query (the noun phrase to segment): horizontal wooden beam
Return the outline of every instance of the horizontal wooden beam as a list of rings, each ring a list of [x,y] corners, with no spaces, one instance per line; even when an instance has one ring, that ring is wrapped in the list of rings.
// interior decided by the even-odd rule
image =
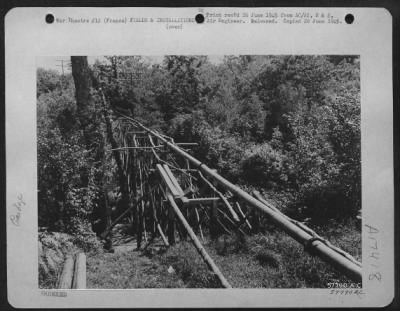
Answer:
[[[108,150],[111,151],[117,151],[133,149],[154,149],[161,148],[164,146],[160,145],[158,146],[143,146],[127,147],[122,147]]]
[[[182,195],[181,194],[175,187],[173,183],[169,177],[167,173],[161,165],[162,164],[157,164],[156,166],[164,182],[167,186],[170,191],[174,197],[178,197]]]
[[[194,147],[200,145],[197,143],[175,143],[176,145],[186,147]]]
[[[179,195],[183,195],[183,191],[179,184],[179,183],[173,174],[168,166],[169,165],[164,164],[163,167],[165,171],[169,177],[175,187],[175,189],[181,194]]]
[[[217,197],[199,198],[189,199],[185,197],[181,197],[182,203],[185,205],[190,205],[205,204],[209,204],[220,200],[221,199]]]

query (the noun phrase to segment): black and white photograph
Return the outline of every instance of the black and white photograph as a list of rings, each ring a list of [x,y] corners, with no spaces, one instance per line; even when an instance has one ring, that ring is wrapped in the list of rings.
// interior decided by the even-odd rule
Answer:
[[[15,308],[267,308],[382,307],[390,304],[394,296],[394,190],[392,40],[392,18],[385,8],[291,7],[274,8],[264,7],[125,7],[29,7],[10,9],[5,18],[5,30],[7,295],[9,304]]]
[[[38,60],[37,87],[39,288],[89,288],[115,289],[138,288],[332,288],[338,283],[361,290],[361,215],[360,58],[355,55],[250,55],[196,56],[167,55],[163,56],[46,57]]]

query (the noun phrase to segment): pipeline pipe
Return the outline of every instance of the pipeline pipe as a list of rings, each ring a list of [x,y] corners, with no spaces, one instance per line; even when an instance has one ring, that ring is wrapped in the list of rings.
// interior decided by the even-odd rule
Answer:
[[[143,125],[138,121],[128,117],[127,118],[146,131],[159,139],[173,151],[187,159],[194,166],[206,175],[210,177],[225,187],[248,204],[259,209],[269,216],[272,220],[288,234],[297,241],[305,246],[312,251],[312,253],[320,258],[340,271],[352,280],[356,282],[362,282],[362,268],[351,261],[328,246],[320,240],[310,240],[314,237],[288,220],[288,219],[272,210],[260,201],[219,175],[215,170],[210,168],[174,144],[169,141],[159,134]],[[311,244],[307,242],[312,241]]]

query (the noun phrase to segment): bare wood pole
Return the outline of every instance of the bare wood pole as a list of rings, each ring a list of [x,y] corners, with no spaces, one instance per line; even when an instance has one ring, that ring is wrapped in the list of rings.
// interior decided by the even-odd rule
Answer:
[[[162,167],[164,170],[164,171],[175,189],[176,189],[179,194],[183,194],[183,191],[181,187],[173,174],[168,166],[164,164]],[[177,229],[181,239],[186,239],[187,237],[186,231],[184,230],[178,225],[176,229]],[[187,208],[181,203],[178,204],[180,208],[185,208],[187,212]]]
[[[170,246],[168,241],[163,232],[161,227],[159,223],[157,223],[157,229],[165,245],[168,247]]]
[[[153,212],[152,214],[151,201],[149,200],[147,200],[145,204],[144,219],[144,223],[149,222],[150,222],[149,229],[148,229],[151,234],[152,237],[154,238],[156,230],[155,226],[154,217]],[[146,215],[151,219],[147,219],[147,221],[146,222]],[[150,210],[150,214],[149,212]],[[145,227],[146,229],[146,226]]]
[[[141,246],[143,235],[143,209],[142,207],[144,203],[142,199],[140,203],[140,204],[137,205],[137,221],[136,225],[137,243],[137,248],[138,250],[142,247]],[[140,166],[140,156],[136,154],[136,169],[137,171],[136,176],[139,180],[138,179],[139,184],[139,188],[136,184],[136,188],[135,192],[139,191],[140,196],[143,196],[142,187],[141,167]],[[138,142],[135,136],[134,141],[134,145],[135,147],[139,145]]]
[[[179,208],[180,208],[185,211],[184,212],[186,215],[186,219],[188,216],[188,207],[183,205],[181,201],[179,204],[178,202]],[[184,230],[180,230],[181,235],[182,239],[186,240],[187,238],[187,232],[183,227],[182,229]]]
[[[201,237],[204,242],[204,237],[201,224],[200,222],[200,218],[197,207],[194,208],[197,221],[197,226]]]
[[[216,201],[215,200],[212,204],[211,208],[210,219],[210,234],[212,239],[214,239],[218,237],[218,225],[217,227],[218,221],[218,202]]]
[[[173,206],[170,204],[169,203],[168,210],[168,241],[170,245],[174,245],[175,243],[175,219],[174,215]]]
[[[245,235],[245,232],[241,229],[240,228],[237,223],[236,223],[231,219],[230,218],[225,212],[220,209],[218,209],[219,213],[223,216],[224,216],[227,221],[238,231],[242,234]],[[220,221],[219,223],[221,223]]]
[[[152,198],[154,203],[153,206],[154,219],[156,224],[156,227],[164,243],[167,247],[170,246],[166,237],[162,229],[162,228],[161,224],[157,215],[157,206],[155,205],[156,201],[154,197],[152,195],[151,199]]]
[[[156,213],[156,209],[154,205],[155,204],[155,200],[153,198],[154,193],[152,191],[150,194],[150,200],[151,212],[152,218],[151,216],[152,222],[152,233],[154,237],[156,235],[157,227],[157,222],[158,224]]]
[[[154,191],[153,190],[150,194],[150,198],[151,212],[150,212],[152,216],[152,224],[151,222],[153,236],[155,236],[157,230],[158,231],[160,230],[157,228],[158,222],[156,214],[155,200],[153,199],[154,193]],[[146,170],[145,171],[146,177],[150,184],[149,178],[150,180],[150,176],[149,172],[151,167],[152,169],[154,162],[154,157],[149,157],[147,164]],[[148,185],[148,188],[150,188],[150,185]]]
[[[231,215],[234,220],[235,221],[239,223],[240,221],[240,220],[233,208],[230,204],[229,202],[223,194],[219,191],[216,189],[218,183],[214,180],[212,183],[206,179],[200,171],[199,170],[199,175],[206,183],[221,199],[227,208]]]
[[[132,155],[132,172],[131,199],[131,205],[133,199],[136,200],[137,198],[137,167],[136,163],[137,159],[137,154],[135,150],[131,153]],[[138,224],[138,209],[136,204],[131,210],[132,226],[132,233],[137,228]],[[136,145],[136,134],[134,134],[133,137],[133,144]]]
[[[59,280],[58,289],[69,289],[72,287],[73,273],[74,265],[74,261],[72,255],[68,255],[65,260],[62,272]]]
[[[143,236],[143,209],[141,205],[142,204],[138,205],[138,217],[137,234],[137,249],[139,249],[141,248],[141,244]]]
[[[224,231],[226,233],[232,235],[230,234],[234,234],[218,219],[217,218],[217,222]],[[210,221],[210,217],[207,213],[207,210],[201,203],[200,206],[203,211],[206,218],[207,219]]]
[[[246,216],[243,212],[241,208],[239,203],[237,202],[235,202],[237,208],[239,212],[239,213],[247,225],[250,230],[252,230],[252,227],[249,222]]]
[[[167,146],[176,153],[187,159],[196,167],[205,174],[215,180],[229,190],[238,197],[248,204],[260,210],[269,216],[275,223],[289,234],[293,238],[300,243],[304,245],[313,252],[313,254],[319,257],[339,270],[352,280],[356,282],[362,282],[362,268],[361,263],[355,263],[350,260],[318,239],[314,239],[314,237],[293,223],[291,221],[272,210],[266,205],[224,178],[216,172],[183,150],[160,135],[146,127],[136,120],[126,117],[127,118],[154,136],[156,136]]]
[[[84,253],[78,253],[76,256],[74,270],[74,275],[73,279],[72,288],[77,289],[86,289],[86,257]]]
[[[150,197],[150,204],[152,211],[152,217],[154,224],[154,231],[158,231],[163,241],[166,246],[169,246],[162,231],[161,227],[159,224],[158,218],[157,214],[156,201],[154,197],[154,192],[151,192]],[[155,235],[155,232],[154,233]]]
[[[142,215],[143,219],[142,223],[143,223],[142,227],[144,234],[144,238],[147,244],[148,239],[147,236],[146,222],[145,217],[145,204],[143,200],[141,206],[142,210]],[[143,176],[142,171],[143,167],[140,168],[140,172],[141,184],[140,183],[141,191],[141,195],[143,195],[144,194],[143,189]]]
[[[168,202],[169,200],[170,205],[178,218],[187,231],[194,245],[206,263],[210,270],[214,272],[220,281],[222,286],[225,288],[232,288],[232,287],[223,275],[212,259],[208,254],[200,242],[183,215],[174,200],[171,194],[167,194]]]
[[[131,206],[119,215],[111,224],[107,229],[106,231],[101,234],[101,237],[104,238],[107,236],[115,225],[118,224],[119,220],[120,220],[128,213],[133,209],[135,210],[140,202],[146,198],[148,194],[145,194],[145,195],[139,198],[134,202],[132,202]]]
[[[161,193],[160,186],[157,190],[158,194],[159,202],[160,209],[159,207],[160,213],[160,223],[162,227],[163,228],[165,233],[166,231],[168,236],[168,215],[166,209],[164,205],[164,201],[162,196]]]
[[[111,251],[113,247],[112,244],[113,244],[112,239],[112,214],[112,210],[111,206],[108,201],[107,191],[104,191],[105,201],[105,205],[106,209],[105,214],[106,212],[106,227],[105,231],[101,234],[105,239],[105,247],[106,249]]]

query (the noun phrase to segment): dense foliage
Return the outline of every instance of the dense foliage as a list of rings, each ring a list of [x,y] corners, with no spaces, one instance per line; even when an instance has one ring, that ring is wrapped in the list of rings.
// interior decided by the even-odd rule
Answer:
[[[101,200],[101,195],[99,179],[101,175],[100,165],[96,165],[98,150],[87,148],[80,125],[77,121],[76,112],[76,104],[74,94],[74,84],[70,75],[62,76],[56,72],[39,69],[38,74],[37,122],[38,126],[37,138],[38,146],[38,172],[39,226],[51,231],[57,231],[71,234],[75,237],[74,244],[85,250],[89,250],[100,245],[92,229],[92,217],[94,209],[98,207]],[[99,140],[93,136],[92,142],[95,147]],[[97,114],[97,107],[91,107],[93,115]]]
[[[106,126],[104,116],[104,108],[97,90],[101,88],[114,110],[133,115],[151,127],[162,131],[178,141],[199,142],[195,155],[233,182],[277,194],[287,212],[295,216],[317,220],[354,217],[361,207],[360,122],[360,102],[359,61],[358,57],[320,56],[226,56],[216,63],[205,56],[166,56],[160,64],[147,58],[136,57],[107,57],[97,61],[91,66],[93,83],[91,98],[84,108],[86,124],[80,123],[82,110],[77,109],[74,81],[71,74],[63,76],[55,71],[41,69],[37,70],[39,224],[52,230],[70,233],[80,237],[84,247],[90,247],[98,221],[98,211],[104,208],[104,195],[107,189],[116,185],[116,164],[107,150],[111,147],[105,138]]]
[[[222,61],[216,63],[203,56],[166,56],[161,64],[152,64],[143,58],[119,58],[119,72],[141,71],[140,79],[124,86],[136,97],[131,99],[134,104],[134,115],[151,127],[158,128],[178,141],[201,142],[195,155],[218,170],[231,181],[285,195],[284,207],[298,217],[310,217],[314,220],[355,216],[361,207],[360,124],[360,85],[359,58],[352,56],[225,56]]]

